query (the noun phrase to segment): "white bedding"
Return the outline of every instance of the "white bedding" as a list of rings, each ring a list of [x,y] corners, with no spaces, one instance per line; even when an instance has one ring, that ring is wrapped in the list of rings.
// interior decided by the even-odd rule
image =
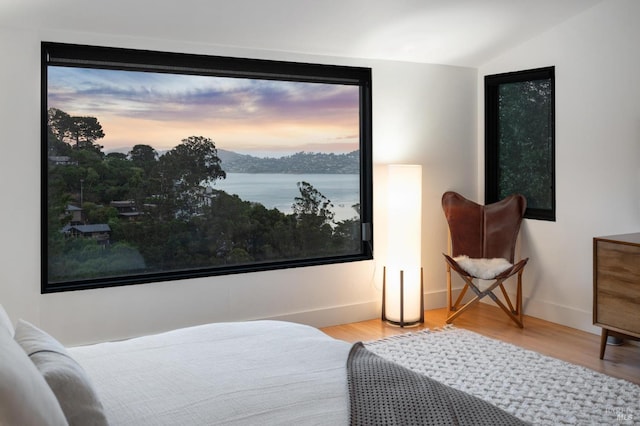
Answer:
[[[84,368],[95,386],[111,425],[208,425],[215,424],[259,425],[348,424],[348,392],[346,374],[346,362],[351,344],[331,338],[315,328],[298,324],[276,321],[255,321],[238,323],[215,323],[117,342],[70,348],[69,352]]]

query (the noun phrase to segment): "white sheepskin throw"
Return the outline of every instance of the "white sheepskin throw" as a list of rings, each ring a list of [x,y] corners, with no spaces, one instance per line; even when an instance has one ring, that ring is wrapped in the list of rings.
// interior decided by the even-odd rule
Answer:
[[[510,262],[503,258],[470,258],[464,254],[460,256],[453,258],[463,270],[473,277],[488,280],[495,278],[495,277],[513,266]]]

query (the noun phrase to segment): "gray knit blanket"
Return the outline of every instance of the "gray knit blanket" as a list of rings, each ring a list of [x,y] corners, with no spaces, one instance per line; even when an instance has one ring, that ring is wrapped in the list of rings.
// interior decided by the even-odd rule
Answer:
[[[476,397],[453,388],[387,360],[366,349],[362,343],[356,343],[352,348],[347,361],[348,381],[350,400],[350,425],[374,426],[379,425],[440,425],[467,425],[472,426],[523,425],[528,424],[493,405]]]

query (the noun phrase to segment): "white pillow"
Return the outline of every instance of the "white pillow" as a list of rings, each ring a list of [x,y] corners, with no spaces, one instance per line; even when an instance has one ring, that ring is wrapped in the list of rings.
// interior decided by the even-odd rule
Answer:
[[[503,258],[493,258],[489,259],[485,258],[470,258],[464,254],[455,258],[454,259],[462,269],[473,277],[488,280],[493,279],[500,274],[513,266],[510,262]]]
[[[91,383],[84,370],[70,355],[63,345],[45,332],[25,321],[19,320],[15,332],[15,339],[29,356],[44,378],[55,395],[65,415],[69,425],[99,426],[108,424],[102,405]]]
[[[20,346],[15,342],[10,334],[0,330],[0,425],[68,425],[64,414],[55,396],[38,370]]]
[[[10,336],[13,336],[14,332],[14,329],[11,321],[10,320],[8,315],[2,306],[1,304],[0,307],[0,330],[5,329],[9,332]]]

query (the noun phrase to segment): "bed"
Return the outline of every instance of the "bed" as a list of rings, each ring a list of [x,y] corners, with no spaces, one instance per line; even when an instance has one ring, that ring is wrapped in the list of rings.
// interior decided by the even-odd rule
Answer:
[[[206,324],[122,341],[66,348],[45,332],[20,319],[14,328],[0,306],[0,425],[67,425],[253,425],[442,424],[443,418],[457,424],[519,424],[518,420],[485,402],[402,368],[371,353],[361,344],[354,345],[330,337],[310,326],[280,321],[257,321]]]

